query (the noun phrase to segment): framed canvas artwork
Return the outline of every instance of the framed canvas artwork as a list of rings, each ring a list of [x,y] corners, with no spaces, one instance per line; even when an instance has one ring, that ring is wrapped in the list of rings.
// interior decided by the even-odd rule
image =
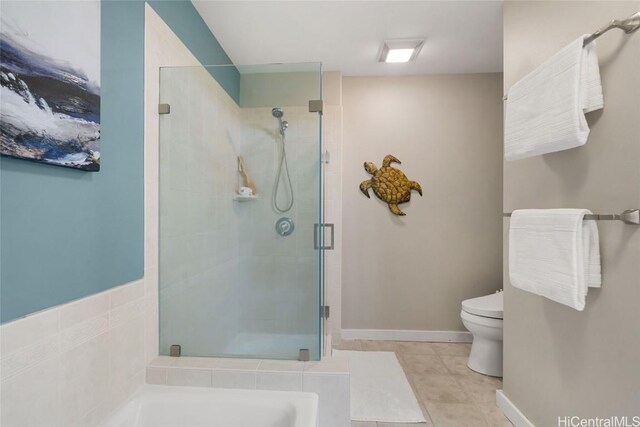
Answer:
[[[100,171],[100,1],[85,1],[2,1],[0,19],[0,154],[7,156],[89,171]]]

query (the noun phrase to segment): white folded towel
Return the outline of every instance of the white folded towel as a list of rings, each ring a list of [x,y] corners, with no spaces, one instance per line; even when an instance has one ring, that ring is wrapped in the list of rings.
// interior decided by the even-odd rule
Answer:
[[[592,213],[584,209],[549,209],[547,210],[515,210],[511,217],[509,236],[509,277],[513,286],[545,297],[574,308],[580,311],[584,309],[588,287],[601,287],[600,257],[598,231],[595,221],[584,219],[584,215]]]
[[[515,160],[576,147],[586,143],[590,130],[583,114],[603,108],[603,97],[595,41],[583,47],[585,35],[571,43],[511,87],[508,92],[505,115],[505,160]]]

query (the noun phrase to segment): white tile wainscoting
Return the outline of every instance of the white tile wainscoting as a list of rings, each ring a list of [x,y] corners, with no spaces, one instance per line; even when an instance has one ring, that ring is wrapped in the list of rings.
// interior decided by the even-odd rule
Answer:
[[[0,357],[1,405],[0,426],[76,426],[88,427],[99,424],[111,411],[129,397],[137,387],[144,383],[145,367],[149,361],[157,356],[157,319],[155,274],[145,278],[73,302],[48,309],[0,326]]]
[[[191,357],[176,357],[160,356],[152,361],[146,369],[146,382],[152,384],[225,388],[315,392],[319,397],[319,427],[350,427],[350,379],[348,361],[340,359],[326,359],[316,362],[307,362],[268,360]]]

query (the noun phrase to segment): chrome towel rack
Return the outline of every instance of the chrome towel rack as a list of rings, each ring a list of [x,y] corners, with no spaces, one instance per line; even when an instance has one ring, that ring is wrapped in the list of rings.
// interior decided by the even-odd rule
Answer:
[[[585,220],[612,221],[621,221],[627,224],[636,225],[640,225],[640,209],[628,209],[619,214],[588,214],[584,216]],[[511,217],[513,213],[503,213],[503,217]]]
[[[618,20],[614,19],[607,25],[596,31],[589,36],[585,38],[583,45],[585,46],[593,41],[599,37],[603,34],[615,28],[621,29],[627,34],[633,33],[640,28],[640,11],[623,20]]]
[[[630,34],[640,29],[640,11],[627,18],[622,20],[613,19],[609,24],[599,29],[584,39],[583,46],[587,45],[595,40],[605,33],[613,29],[620,29],[626,33],[626,34]],[[503,97],[503,100],[507,100],[509,96],[505,94]]]

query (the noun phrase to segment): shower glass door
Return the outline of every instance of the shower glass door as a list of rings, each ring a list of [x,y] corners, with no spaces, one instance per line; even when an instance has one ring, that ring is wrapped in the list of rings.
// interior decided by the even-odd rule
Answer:
[[[171,345],[180,345],[183,356],[200,356],[299,359],[301,350],[308,350],[311,361],[320,359],[322,331],[320,312],[323,291],[322,276],[322,236],[314,234],[322,219],[321,114],[309,112],[309,101],[321,99],[321,64],[311,63],[235,66],[166,67],[160,70],[160,188],[159,192],[160,334],[160,354],[169,354]]]

